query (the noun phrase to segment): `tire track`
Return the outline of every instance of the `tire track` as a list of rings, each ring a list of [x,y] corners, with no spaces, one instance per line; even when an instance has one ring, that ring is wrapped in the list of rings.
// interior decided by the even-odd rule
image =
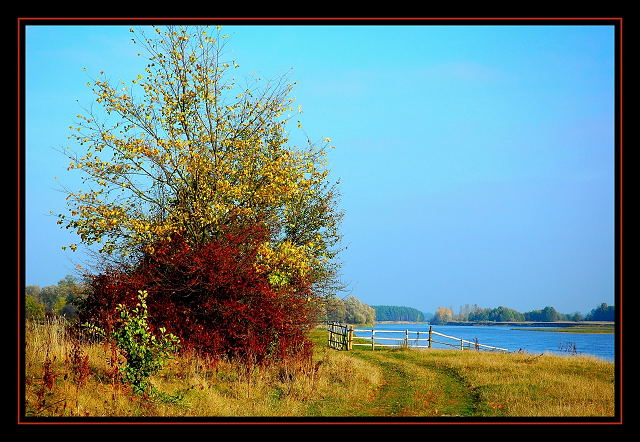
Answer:
[[[373,416],[472,416],[485,415],[486,411],[479,389],[473,387],[456,368],[430,360],[426,354],[420,354],[420,360],[416,360],[410,352],[390,350],[377,352],[359,351],[353,355],[379,365],[382,369],[385,381],[366,410],[367,414]]]

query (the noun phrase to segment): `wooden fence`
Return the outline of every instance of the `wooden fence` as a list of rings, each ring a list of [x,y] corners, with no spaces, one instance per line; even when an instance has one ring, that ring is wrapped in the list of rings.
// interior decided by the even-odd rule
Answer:
[[[353,343],[353,327],[333,322],[328,324],[328,333],[329,331],[328,346],[331,348],[338,350],[351,350]]]
[[[457,337],[446,335],[433,330],[431,325],[428,331],[394,330],[357,329],[352,326],[335,323],[328,323],[329,338],[328,339],[329,347],[339,350],[351,350],[354,345],[359,346],[369,346],[373,351],[377,347],[431,348],[434,343],[449,346],[463,350],[469,350],[508,351],[508,349],[482,344],[476,340],[472,341]],[[379,335],[386,333],[399,333],[404,334],[404,338],[390,337],[383,337]],[[371,341],[367,343],[354,342],[355,339]],[[383,344],[376,341],[394,341],[387,344]],[[440,338],[449,339],[447,343]]]

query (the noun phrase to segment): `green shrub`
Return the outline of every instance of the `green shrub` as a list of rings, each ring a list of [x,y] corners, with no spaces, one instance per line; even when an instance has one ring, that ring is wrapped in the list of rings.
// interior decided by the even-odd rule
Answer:
[[[27,319],[36,321],[40,321],[44,320],[45,316],[45,307],[43,303],[39,301],[36,297],[31,295],[27,293],[25,296],[25,315]]]
[[[146,301],[147,291],[138,291],[138,301],[135,307],[131,310],[121,303],[116,306],[120,315],[119,320],[109,338],[114,340],[119,351],[126,360],[120,367],[120,373],[122,381],[130,385],[135,393],[142,394],[157,393],[149,381],[149,377],[163,368],[165,360],[171,358],[172,353],[177,351],[180,343],[178,338],[161,327],[157,336],[152,333],[147,320],[148,314]],[[104,335],[104,331],[98,327],[91,327]]]

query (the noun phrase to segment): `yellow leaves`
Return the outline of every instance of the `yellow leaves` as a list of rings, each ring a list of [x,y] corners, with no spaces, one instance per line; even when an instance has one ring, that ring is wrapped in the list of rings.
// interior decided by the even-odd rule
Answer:
[[[272,285],[284,285],[290,281],[303,279],[307,277],[312,268],[316,263],[312,253],[312,247],[308,245],[298,246],[288,240],[286,240],[275,245],[269,242],[261,243],[258,249],[258,256],[255,266],[257,271],[268,276],[269,280]]]
[[[102,74],[91,84],[95,99],[109,116],[104,122],[81,118],[80,127],[69,126],[76,141],[89,144],[88,150],[95,156],[74,157],[68,168],[87,173],[91,190],[101,189],[105,193],[79,192],[68,197],[73,219],[65,220],[67,228],[73,228],[85,243],[102,242],[104,250],[124,251],[149,244],[155,239],[168,237],[177,230],[210,233],[233,220],[272,223],[275,230],[283,226],[282,213],[312,199],[312,193],[327,174],[322,169],[321,151],[304,151],[288,146],[286,113],[295,110],[287,96],[292,86],[262,90],[257,86],[243,87],[221,79],[227,68],[238,67],[236,62],[223,63],[220,58],[201,59],[207,54],[216,54],[216,41],[204,32],[188,40],[188,34],[179,29],[177,33],[153,28],[160,37],[144,45],[153,49],[145,70],[130,83],[110,84]],[[315,239],[302,245],[286,241],[261,249],[260,267],[279,283],[305,277],[317,265],[321,241]],[[199,43],[207,47],[197,49]]]

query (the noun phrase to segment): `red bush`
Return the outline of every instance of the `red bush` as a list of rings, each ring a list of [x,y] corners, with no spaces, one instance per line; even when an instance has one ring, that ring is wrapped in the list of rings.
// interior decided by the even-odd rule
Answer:
[[[156,245],[154,254],[146,254],[136,265],[126,269],[112,269],[91,278],[92,289],[81,310],[82,320],[100,323],[108,330],[115,316],[115,306],[120,303],[132,306],[138,290],[146,290],[150,325],[154,327],[163,327],[180,338],[184,348],[219,357],[225,356],[260,363],[292,357],[308,357],[310,353],[307,332],[313,322],[315,312],[308,300],[310,295],[309,285],[302,280],[283,288],[276,288],[269,284],[265,276],[255,271],[254,264],[258,246],[265,237],[265,231],[257,226],[224,235],[198,247],[189,245],[181,236]]]

